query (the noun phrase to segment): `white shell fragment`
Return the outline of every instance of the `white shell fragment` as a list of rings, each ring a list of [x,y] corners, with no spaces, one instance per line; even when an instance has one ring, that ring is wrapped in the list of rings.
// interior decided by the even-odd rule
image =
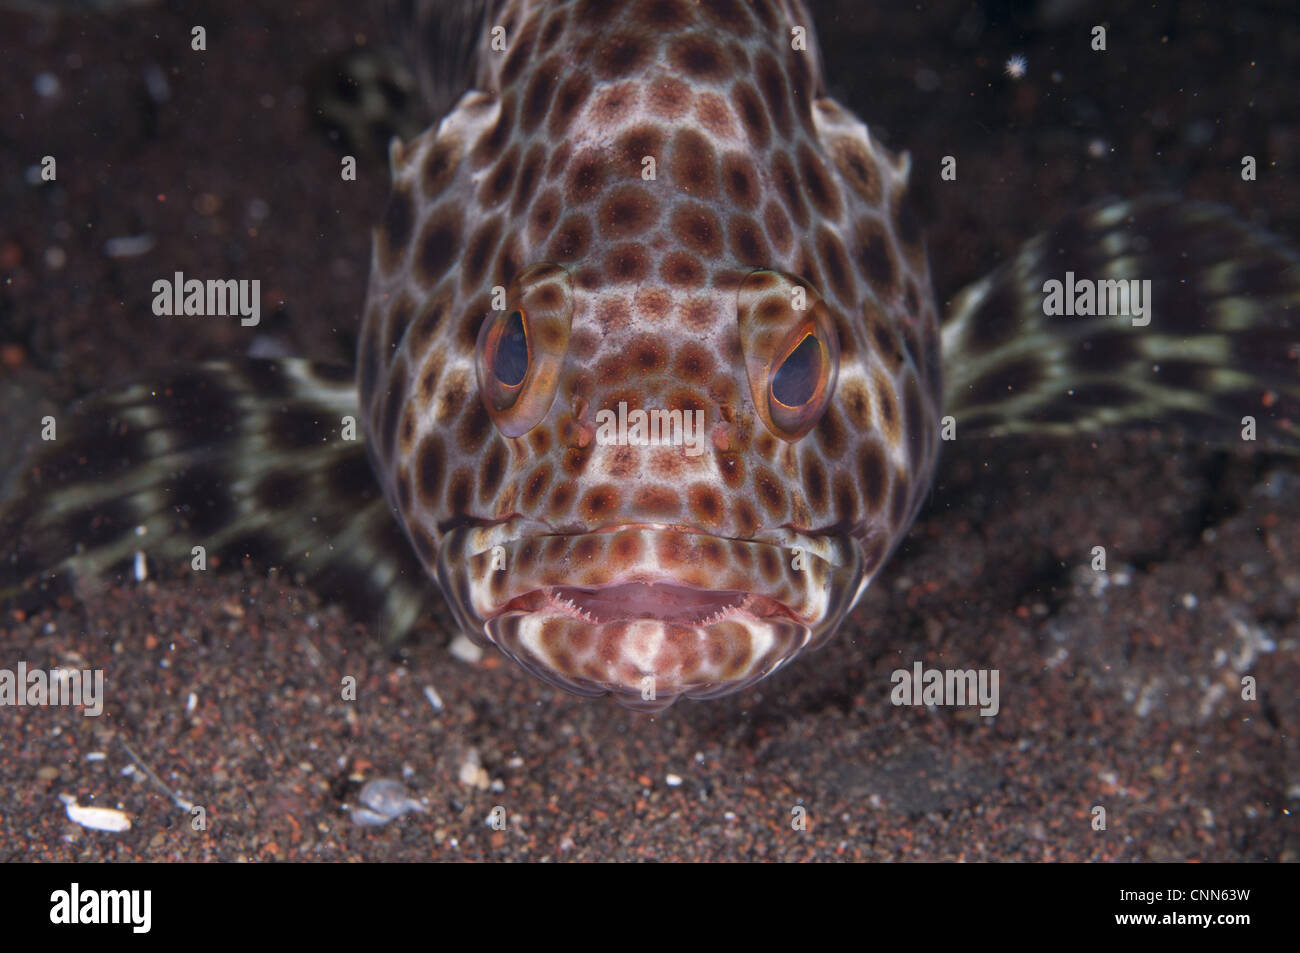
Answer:
[[[484,654],[482,648],[471,641],[462,634],[457,634],[450,644],[449,649],[452,656],[461,661],[471,664],[475,664],[479,662]]]
[[[466,754],[458,772],[458,779],[462,785],[487,791],[491,782],[490,776],[483,766],[477,749],[471,748]]]
[[[131,829],[131,819],[123,812],[117,809],[78,805],[75,798],[68,795],[60,795],[60,799],[64,802],[68,818],[84,828],[110,832],[125,832]]]
[[[421,803],[409,797],[403,783],[390,779],[372,779],[364,784],[358,796],[359,805],[351,809],[352,822],[359,826],[382,826],[410,811],[425,812],[425,808]]]

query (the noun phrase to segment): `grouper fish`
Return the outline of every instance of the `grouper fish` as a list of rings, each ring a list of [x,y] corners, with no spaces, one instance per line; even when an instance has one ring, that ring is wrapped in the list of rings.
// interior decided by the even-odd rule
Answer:
[[[181,569],[196,552],[288,568],[398,637],[441,616],[439,589],[459,629],[557,687],[647,710],[742,691],[831,637],[898,546],[928,496],[944,439],[1086,432],[1129,425],[1179,427],[1206,441],[1240,444],[1243,425],[1256,429],[1260,446],[1300,451],[1300,262],[1287,244],[1215,206],[1163,195],[1094,205],[1072,214],[940,311],[921,229],[909,209],[909,156],[884,149],[860,118],[827,95],[814,22],[800,0],[501,0],[395,3],[423,96],[438,121],[419,136],[390,146],[392,192],[376,228],[355,368],[290,359],[222,361],[175,369],[88,398],[59,420],[58,436],[19,469],[0,520],[0,596],[40,603],[59,585],[119,569],[140,552]]]

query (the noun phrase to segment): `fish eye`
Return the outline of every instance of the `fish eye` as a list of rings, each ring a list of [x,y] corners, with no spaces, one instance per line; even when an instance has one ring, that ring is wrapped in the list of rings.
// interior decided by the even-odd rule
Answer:
[[[573,311],[572,285],[567,271],[558,265],[543,262],[521,271],[507,290],[505,309],[488,313],[478,335],[475,366],[481,399],[495,426],[507,437],[520,437],[546,417],[557,391],[560,372],[568,347]]]
[[[529,352],[523,312],[518,307],[509,313],[500,332],[496,337],[494,353],[491,358],[492,371],[499,382],[507,387],[516,387],[522,383],[526,375],[529,361]]]
[[[771,380],[772,398],[787,408],[797,408],[809,402],[815,396],[822,362],[820,347],[814,334],[807,334],[781,362]]]
[[[741,283],[738,300],[738,322],[752,400],[766,428],[786,442],[796,442],[815,426],[829,405],[838,373],[839,345],[829,308],[811,284],[794,276],[771,270],[758,270],[748,275]]]

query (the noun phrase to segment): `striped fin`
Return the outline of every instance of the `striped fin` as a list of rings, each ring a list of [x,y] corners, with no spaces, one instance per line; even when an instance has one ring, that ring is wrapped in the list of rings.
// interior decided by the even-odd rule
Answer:
[[[945,412],[955,416],[959,435],[1066,434],[1122,426],[1176,426],[1211,444],[1241,443],[1244,416],[1254,416],[1261,445],[1300,453],[1300,258],[1277,237],[1240,222],[1224,207],[1164,195],[1081,210],[1025,245],[1014,259],[957,295],[944,328]],[[1067,271],[1082,279],[1150,279],[1149,325],[1137,326],[1127,317],[1045,316],[1045,281],[1065,280]]]
[[[403,38],[404,51],[415,73],[426,105],[436,120],[450,112],[457,99],[476,83],[478,52],[487,39],[489,18],[494,8],[502,5],[501,0],[388,0],[388,15],[391,35]]]
[[[57,418],[57,440],[45,445],[17,476],[13,492],[0,509],[0,537],[16,543],[0,561],[0,602],[39,603],[42,593],[132,566],[139,551],[161,566],[190,567],[194,545],[226,564],[247,558],[264,567],[286,567],[369,623],[377,618],[385,635],[397,639],[439,602],[382,495],[366,457],[353,375],[349,369],[291,359],[203,363],[92,396]],[[356,440],[343,440],[344,417],[358,420]]]

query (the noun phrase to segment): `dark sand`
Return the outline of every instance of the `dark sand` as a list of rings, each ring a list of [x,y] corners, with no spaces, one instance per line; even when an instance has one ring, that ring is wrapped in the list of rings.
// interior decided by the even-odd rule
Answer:
[[[1161,432],[1070,441],[960,441],[947,446],[932,498],[903,546],[835,640],[743,695],[646,716],[552,691],[491,655],[473,665],[449,654],[450,631],[428,629],[393,661],[375,628],[286,579],[250,569],[121,581],[0,622],[0,664],[105,668],[109,699],[100,719],[63,709],[0,709],[0,860],[848,859],[907,860],[1297,860],[1300,488],[1295,461],[1248,448],[1222,453]],[[306,357],[345,360],[351,353],[386,171],[364,158],[359,182],[339,181],[339,149],[309,122],[307,79],[326,56],[382,31],[358,4],[265,1],[138,9],[49,20],[2,10],[6,81],[0,94],[0,462],[11,464],[43,414],[92,388],[167,361],[243,355],[251,335],[234,320],[154,318],[150,283],[175,271],[262,278],[265,331]],[[1165,11],[1109,14],[1105,4],[987,4],[989,22],[960,2],[869,5],[841,0],[842,17],[820,22],[832,90],[896,148],[909,148],[941,299],[982,274],[1066,210],[1106,196],[1170,190],[1227,203],[1281,234],[1300,239],[1300,119],[1293,83],[1300,27],[1288,6],[1182,3]],[[927,666],[998,669],[1001,714],[891,707],[889,672],[921,659]],[[400,779],[428,808],[377,828],[357,827],[348,815],[364,780]],[[59,794],[129,814],[133,830],[111,835],[69,822]],[[205,832],[132,765],[124,740],[178,796],[206,807]],[[146,256],[109,260],[104,240],[146,232],[158,242]],[[27,185],[24,171],[46,153],[58,157],[58,187]],[[167,75],[171,98],[153,103],[144,78],[152,65]],[[1109,549],[1108,586],[1085,567],[1095,544]],[[1110,52],[1087,50],[1088,26],[1110,23]],[[1080,15],[1047,29],[1034,10],[1065,6]],[[1001,73],[1006,57],[1026,54],[1029,73],[1016,84]],[[1243,153],[1259,157],[1260,181],[1244,184],[1237,173]],[[208,53],[189,52],[188,26],[208,26]],[[959,182],[938,182],[938,158],[958,156]],[[1241,675],[1258,678],[1258,701],[1240,700]],[[52,98],[33,91],[43,71],[61,84]],[[510,814],[506,832],[484,823],[497,804]],[[358,701],[339,700],[344,675],[358,679]],[[1107,831],[1091,829],[1095,805],[1107,809]],[[807,808],[807,830],[792,830],[794,807]],[[446,708],[435,713],[423,688],[434,685]]]

